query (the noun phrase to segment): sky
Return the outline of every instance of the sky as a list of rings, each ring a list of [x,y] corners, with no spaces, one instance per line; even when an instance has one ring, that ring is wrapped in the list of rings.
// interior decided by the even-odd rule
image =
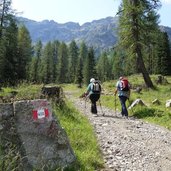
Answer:
[[[57,22],[58,23],[63,23],[70,22],[70,21],[79,23],[81,25],[87,22],[89,22],[110,16],[114,17],[116,14],[121,0],[12,0],[12,8],[16,10],[18,12],[18,16],[20,16],[37,21],[48,20],[53,20]],[[160,17],[160,23],[158,24],[171,27],[171,0],[161,0],[162,4],[162,6],[159,11]]]

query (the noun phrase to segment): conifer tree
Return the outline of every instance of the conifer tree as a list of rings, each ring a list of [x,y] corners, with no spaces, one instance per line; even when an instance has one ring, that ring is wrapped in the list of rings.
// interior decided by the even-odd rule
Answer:
[[[78,48],[76,42],[73,40],[69,45],[69,60],[70,58],[69,65],[69,72],[70,70],[69,75],[69,77],[71,82],[75,82],[76,78],[77,63],[78,61]]]
[[[57,80],[57,74],[58,76],[57,68],[59,60],[59,50],[60,42],[56,40],[56,41],[53,42],[52,45],[53,61],[53,82],[56,82]]]
[[[100,56],[98,61],[97,64],[97,72],[98,78],[102,81],[107,81],[109,77],[110,71],[109,60],[107,56],[107,53],[105,52],[103,52],[101,56]]]
[[[1,0],[0,3],[0,39],[2,38],[3,34],[4,31],[9,24],[9,20],[10,20],[12,16],[13,18],[13,13],[14,13],[12,9],[11,10],[11,5],[12,1],[10,0]]]
[[[93,47],[90,47],[88,51],[88,56],[85,62],[84,73],[83,71],[84,79],[84,83],[87,84],[89,83],[90,78],[95,77],[97,76],[95,66],[96,68],[95,58],[94,51]]]
[[[42,79],[43,83],[48,84],[48,83],[52,83],[53,81],[53,59],[52,46],[51,42],[48,42],[45,46],[43,51],[42,58]]]
[[[119,40],[120,44],[125,50],[128,55],[126,56],[130,56],[135,62],[134,66],[137,66],[138,72],[139,70],[142,74],[147,87],[154,88],[154,87],[148,72],[147,71],[144,61],[143,53],[142,52],[143,46],[145,43],[145,39],[146,35],[150,35],[148,34],[153,31],[150,27],[151,23],[152,22],[156,22],[156,20],[149,15],[156,10],[158,6],[159,0],[150,0],[152,1],[144,0],[123,0],[122,3],[120,16],[119,25]],[[152,18],[153,19],[151,22],[147,22]]]
[[[17,75],[19,80],[23,80],[28,78],[29,76],[29,63],[31,62],[32,52],[32,44],[30,35],[26,27],[24,25],[19,28],[18,37],[18,46],[17,63]]]
[[[82,41],[80,45],[79,54],[79,55],[82,59],[83,63],[84,64],[87,58],[88,54],[88,49],[84,41]]]
[[[16,22],[12,17],[9,23],[9,24],[9,25],[6,29],[6,31],[4,35],[5,36],[5,40],[4,42],[6,49],[6,53],[4,54],[5,56],[4,69],[3,74],[4,72],[3,78],[4,76],[4,82],[5,82],[11,85],[15,85],[17,82],[17,40],[18,32],[18,28],[16,24]]]
[[[81,88],[82,87],[83,79],[83,59],[80,57],[79,57],[77,65],[76,76],[76,83],[78,83],[78,87]]]
[[[41,79],[40,80],[41,66],[42,48],[42,42],[39,40],[34,47],[34,58],[33,56],[30,68],[30,81],[40,83]]]
[[[167,75],[171,75],[171,56],[170,47],[169,40],[168,36],[166,32],[161,32],[160,37],[160,41],[158,42],[157,55],[157,72],[158,74]]]
[[[58,80],[56,80],[60,83],[67,83],[69,79],[68,76],[68,50],[67,45],[63,42],[62,42],[59,47],[59,55],[58,70]]]

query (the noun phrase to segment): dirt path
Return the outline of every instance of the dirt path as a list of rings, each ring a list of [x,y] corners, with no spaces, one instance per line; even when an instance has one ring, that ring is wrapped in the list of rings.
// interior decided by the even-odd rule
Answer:
[[[82,113],[88,117],[95,130],[104,158],[106,167],[105,171],[171,171],[171,132],[161,127],[144,122],[140,120],[134,119],[123,119],[119,114],[112,110],[102,107],[102,111],[98,105],[98,116],[90,114],[90,105],[88,102],[85,109],[85,101],[73,97],[71,92],[66,92],[66,97],[72,100],[77,109],[79,109]],[[103,111],[106,114],[103,116]]]

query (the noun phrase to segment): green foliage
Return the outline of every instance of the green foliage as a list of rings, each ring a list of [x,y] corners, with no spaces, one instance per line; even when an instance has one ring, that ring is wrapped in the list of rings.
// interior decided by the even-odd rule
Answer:
[[[5,41],[6,51],[4,65],[3,77],[3,82],[10,85],[15,85],[17,81],[17,73],[16,75],[17,69],[17,43],[18,29],[16,23],[14,22],[16,21],[11,18],[10,20],[10,24],[6,29],[5,38],[6,36]]]
[[[24,80],[28,78],[29,76],[29,69],[28,67],[31,60],[32,53],[31,38],[29,33],[25,26],[21,26],[19,29],[18,36],[18,46],[17,63],[17,72],[18,80]]]
[[[140,72],[143,74],[144,80],[147,86],[151,88],[154,88],[153,84],[149,76],[149,74],[146,68],[145,63],[145,58],[143,52],[144,49],[146,49],[146,46],[151,46],[152,41],[149,41],[147,45],[147,40],[153,40],[153,36],[156,31],[158,28],[157,22],[158,16],[156,12],[157,6],[158,8],[159,1],[142,1],[138,0],[132,1],[123,0],[120,11],[121,10],[119,18],[119,45],[126,54],[126,57],[130,59],[125,61],[128,66],[132,66],[136,68],[135,69],[134,73],[136,73]],[[132,58],[134,63],[131,65],[130,64]]]
[[[58,70],[58,76],[57,81],[60,83],[67,83],[69,79],[68,76],[68,68],[69,70],[68,65],[69,65],[68,56],[68,50],[67,46],[64,42],[60,44],[59,49],[59,55]]]
[[[94,50],[92,46],[91,48],[89,48],[88,52],[88,56],[85,62],[84,73],[83,71],[84,79],[84,83],[87,85],[89,82],[90,78],[95,77],[96,77],[96,69],[95,71],[96,63],[95,59]]]
[[[102,53],[102,54],[98,60],[96,70],[97,70],[97,74],[101,81],[103,82],[108,80],[110,75],[111,69],[109,61],[107,54],[108,53],[103,52],[105,53]]]
[[[40,41],[38,41],[34,47],[34,55],[32,59],[31,63],[29,67],[30,68],[29,79],[31,82],[35,82],[40,83],[42,81],[41,78],[42,73],[41,72],[42,70],[41,65],[42,49],[42,42]]]
[[[158,55],[157,58],[157,64],[156,73],[158,74],[167,75],[171,75],[171,66],[170,68],[171,62],[171,52],[170,48],[169,39],[167,34],[166,32],[162,33],[164,32],[160,33],[159,40],[160,38],[160,43],[158,43],[157,54]]]
[[[52,83],[54,81],[54,77],[55,77],[53,74],[53,60],[52,45],[50,41],[45,47],[43,52],[42,65],[42,73],[41,71],[42,77],[42,81],[47,84],[50,83]]]
[[[78,61],[78,48],[76,43],[74,40],[70,43],[69,48],[69,56],[70,60],[69,65],[69,72],[70,70],[69,74],[69,78],[71,82],[75,82],[76,78],[76,74]]]

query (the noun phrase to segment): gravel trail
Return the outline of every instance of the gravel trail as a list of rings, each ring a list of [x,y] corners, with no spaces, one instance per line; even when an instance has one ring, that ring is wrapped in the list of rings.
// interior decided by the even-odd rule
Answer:
[[[86,109],[85,106],[85,101],[82,99],[77,99],[73,97],[71,92],[65,92],[66,97],[72,100],[77,109],[87,116],[90,122],[93,126],[96,133],[99,144],[104,157],[105,165],[105,171],[171,171],[171,131],[159,126],[144,122],[144,121],[132,118],[126,119],[122,118],[118,112],[116,114],[114,110],[108,109],[102,106],[102,108],[98,105],[98,116],[94,115],[90,113],[90,103],[86,102]],[[103,117],[103,113],[105,114]]]

